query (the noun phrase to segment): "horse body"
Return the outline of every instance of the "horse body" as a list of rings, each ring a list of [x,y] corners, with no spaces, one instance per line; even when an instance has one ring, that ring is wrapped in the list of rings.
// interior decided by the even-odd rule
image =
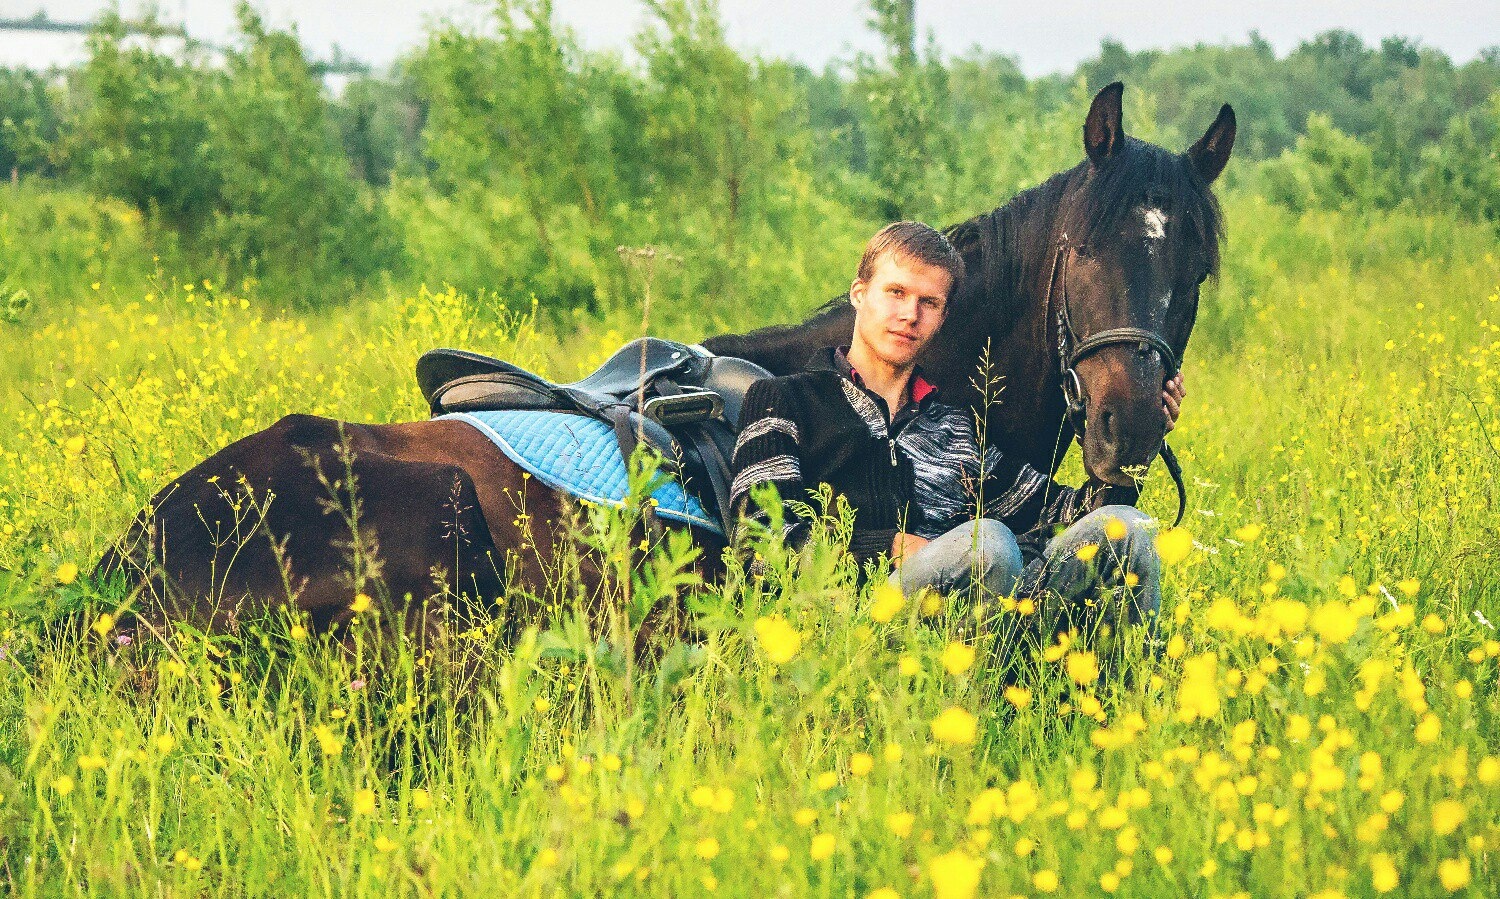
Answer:
[[[1166,423],[1159,401],[1168,361],[1146,342],[1114,341],[1069,359],[1065,341],[1118,330],[1150,332],[1180,360],[1196,314],[1199,284],[1215,270],[1220,230],[1217,208],[1208,187],[1227,162],[1236,126],[1228,105],[1195,147],[1180,155],[1126,137],[1120,122],[1120,84],[1098,94],[1083,129],[1087,160],[995,210],[949,229],[969,272],[943,327],[920,363],[951,402],[972,406],[985,422],[985,443],[1022,458],[1039,470],[1054,473],[1083,422],[1096,422],[1083,440],[1085,469],[1101,484],[1127,484],[1161,450]],[[266,604],[285,596],[325,628],[345,621],[356,584],[347,576],[352,549],[372,533],[379,544],[378,567],[366,571],[389,597],[467,594],[487,599],[538,590],[552,564],[568,499],[538,485],[471,427],[453,420],[358,426],[308,416],[290,416],[210,457],[157,494],[120,547],[105,554],[97,573],[125,569],[155,594],[160,611],[228,626],[245,596]],[[778,375],[793,372],[818,348],[848,341],[854,311],[839,300],[802,324],[704,340],[710,352],[750,359]],[[328,501],[331,483],[352,476],[361,506],[360,536]],[[1060,383],[1073,371],[1083,395],[1072,410]],[[243,507],[246,495],[265,505],[260,518]],[[586,567],[579,574],[590,593],[599,573]],[[408,629],[420,625],[420,602],[408,610]],[[1001,390],[998,396],[980,386],[985,375]]]
[[[552,535],[534,523],[561,521],[565,497],[534,484],[475,429],[456,421],[428,421],[379,425],[350,424],[308,415],[291,415],[216,452],[161,490],[122,541],[100,560],[99,573],[127,570],[150,592],[152,617],[191,619],[218,630],[232,626],[238,617],[286,600],[311,615],[314,627],[331,628],[347,620],[356,588],[353,571],[392,597],[466,594],[489,598],[505,595],[509,580],[543,584]]]

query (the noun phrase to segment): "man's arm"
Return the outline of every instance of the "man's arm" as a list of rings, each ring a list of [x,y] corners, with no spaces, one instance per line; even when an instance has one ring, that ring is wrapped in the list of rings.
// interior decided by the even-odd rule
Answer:
[[[782,501],[782,537],[790,546],[797,547],[808,538],[809,526],[790,506],[793,502],[806,500],[806,491],[802,473],[800,434],[787,400],[777,379],[766,379],[754,383],[746,393],[741,420],[742,424],[732,459],[733,479],[729,504],[736,521],[725,523],[733,528],[740,520],[749,519],[769,526],[768,516],[751,497],[752,491],[765,484],[774,484]]]

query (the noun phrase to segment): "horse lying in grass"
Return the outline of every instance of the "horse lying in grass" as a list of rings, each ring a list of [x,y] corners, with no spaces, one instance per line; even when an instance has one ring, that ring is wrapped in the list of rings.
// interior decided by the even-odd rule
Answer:
[[[968,404],[982,418],[985,442],[1053,474],[1076,436],[1089,478],[1128,492],[1164,446],[1163,383],[1177,371],[1196,317],[1201,283],[1217,270],[1222,222],[1210,186],[1228,163],[1236,132],[1233,110],[1226,104],[1201,139],[1181,155],[1125,135],[1119,82],[1096,95],[1083,127],[1084,161],[994,210],[948,229],[969,273],[921,365],[951,402]],[[336,629],[349,619],[355,589],[363,584],[414,630],[426,613],[420,601],[398,609],[388,598],[475,597],[534,596],[568,537],[552,527],[566,518],[572,500],[532,480],[475,428],[454,419],[366,426],[292,414],[204,460],[158,493],[124,539],[101,560],[96,575],[124,572],[149,601],[137,604],[150,615],[191,618],[214,628],[232,628],[237,615],[291,602],[319,629]],[[837,300],[802,324],[704,340],[709,352],[751,360],[776,374],[791,373],[818,348],[847,341],[854,313]],[[716,534],[694,529],[708,559],[718,559],[724,543]],[[579,574],[586,592],[601,572],[587,563]],[[991,403],[984,383],[1003,383],[1003,402]],[[508,615],[524,619],[542,610],[511,605]]]

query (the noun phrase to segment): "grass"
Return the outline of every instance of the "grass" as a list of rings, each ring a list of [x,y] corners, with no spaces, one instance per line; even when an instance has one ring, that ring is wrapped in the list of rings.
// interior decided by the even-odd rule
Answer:
[[[368,612],[353,652],[326,646],[287,620],[267,621],[235,643],[185,630],[123,647],[99,615],[114,608],[74,578],[171,473],[290,410],[379,422],[422,416],[410,363],[431,345],[471,346],[566,376],[586,369],[631,333],[629,322],[585,320],[565,335],[539,323],[528,306],[440,291],[371,299],[344,310],[292,318],[189,278],[132,288],[79,279],[75,300],[0,328],[5,430],[0,442],[0,874],[12,895],[564,894],[906,896],[1020,895],[1493,896],[1500,839],[1496,513],[1500,282],[1493,232],[1437,218],[1319,213],[1297,217],[1248,195],[1231,197],[1225,275],[1206,297],[1186,367],[1190,398],[1174,442],[1189,472],[1191,544],[1167,571],[1161,659],[1135,659],[1125,685],[1096,685],[1086,645],[1050,647],[1006,681],[989,650],[1025,618],[1023,606],[913,608],[856,591],[830,546],[797,560],[766,544],[769,577],[712,589],[681,578],[686,546],[657,546],[647,574],[627,575],[628,523],[594,510],[591,534],[618,573],[602,642],[569,614],[511,646],[481,627],[441,653],[374,640],[380,606]],[[663,647],[660,661],[643,665],[624,650],[643,601],[685,593],[704,639]],[[693,302],[657,294],[652,320],[695,340]],[[56,623],[71,608],[101,626],[80,635]],[[1147,507],[1165,513],[1172,491],[1154,482]],[[783,310],[752,308],[745,317],[785,320]],[[970,667],[955,641],[979,650]]]

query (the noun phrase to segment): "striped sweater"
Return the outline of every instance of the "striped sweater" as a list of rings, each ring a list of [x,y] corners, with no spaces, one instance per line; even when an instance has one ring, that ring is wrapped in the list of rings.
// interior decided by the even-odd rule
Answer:
[[[932,539],[981,514],[1002,521],[1017,533],[1070,523],[1088,509],[1087,492],[1061,486],[1028,464],[1008,458],[993,448],[980,449],[971,411],[943,404],[932,389],[914,390],[914,398],[892,419],[882,398],[864,387],[840,350],[828,348],[815,355],[804,372],[756,382],[747,393],[734,458],[731,504],[738,519],[748,517],[766,523],[767,515],[749,496],[761,485],[774,484],[783,504],[783,537],[794,546],[806,540],[811,523],[795,514],[792,504],[808,502],[813,488],[825,482],[856,511],[850,550],[861,563],[888,551],[898,530]]]

